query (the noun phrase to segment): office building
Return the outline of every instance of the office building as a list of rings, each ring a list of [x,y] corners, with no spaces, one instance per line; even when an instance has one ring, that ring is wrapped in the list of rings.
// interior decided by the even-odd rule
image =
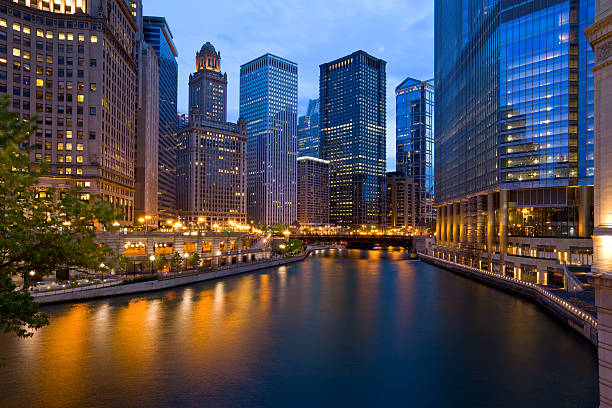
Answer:
[[[298,157],[308,156],[309,157],[320,158],[320,140],[319,117],[319,99],[314,100],[310,100],[308,106],[306,115],[299,117],[298,122],[297,135],[298,133]]]
[[[151,45],[158,58],[158,81],[159,141],[157,166],[158,182],[157,198],[159,217],[161,224],[166,220],[175,218],[177,210],[176,197],[176,156],[178,123],[177,122],[177,96],[178,66],[177,61],[178,53],[173,41],[173,35],[164,17],[144,16],[143,21],[144,40]]]
[[[312,157],[304,156],[297,159],[298,172],[297,193],[297,221],[302,225],[322,225],[329,224],[329,162],[324,160]]]
[[[435,220],[434,196],[434,79],[423,81],[407,78],[395,89],[396,99],[396,172],[412,177],[416,186],[416,226],[426,227],[429,222]]]
[[[592,259],[593,189],[593,54],[582,31],[593,21],[594,1],[511,1],[486,3],[470,0],[460,2],[445,0],[435,3],[435,161],[436,204],[438,208],[438,247],[442,256],[462,262],[475,264],[523,279],[541,283],[558,282],[562,272],[562,261],[572,265],[590,265]]]
[[[387,191],[386,195],[387,205],[386,226],[395,233],[409,233],[414,232],[417,225],[418,204],[418,185],[412,177],[398,172],[388,172],[386,184]]]
[[[178,127],[179,128],[183,127],[188,125],[189,121],[189,114],[181,113],[177,113]]]
[[[248,136],[247,157],[247,201],[249,221],[256,225],[290,224],[297,220],[297,85],[298,73],[296,64],[287,60],[270,54],[266,54],[241,66],[240,75],[240,116],[246,119]]]
[[[375,225],[380,226],[385,225],[386,176],[386,62],[373,57],[361,50],[320,66],[320,117],[322,158],[330,162],[330,219],[332,223],[345,226]]]
[[[221,122],[217,119],[226,117],[225,105],[209,105],[210,112],[193,109],[187,124],[178,130],[177,169],[177,202],[181,221],[211,227],[215,225],[224,226],[246,225],[246,165],[247,131],[245,119],[241,119],[236,123]],[[220,55],[211,51],[207,53],[206,49],[215,50],[209,42],[196,55],[196,74],[190,77],[190,95],[198,94],[194,88],[202,88],[202,82],[193,79],[201,77],[200,71],[206,71],[210,65],[220,72],[220,60],[214,57]]]
[[[196,56],[196,68],[195,73],[189,75],[189,113],[199,115],[204,120],[225,123],[226,119],[227,91],[227,73],[221,74],[221,54],[215,50],[214,46],[210,42],[206,42]]]
[[[123,0],[92,0],[85,2],[62,0],[52,1],[21,1],[0,3],[0,94],[11,95],[13,108],[23,120],[37,116],[37,129],[30,141],[34,148],[30,153],[32,162],[46,162],[49,173],[40,179],[41,188],[55,188],[59,199],[60,192],[75,186],[82,187],[81,199],[88,200],[97,195],[111,203],[124,214],[123,224],[131,224],[134,220],[135,167],[137,74],[136,34],[138,27],[129,9]]]

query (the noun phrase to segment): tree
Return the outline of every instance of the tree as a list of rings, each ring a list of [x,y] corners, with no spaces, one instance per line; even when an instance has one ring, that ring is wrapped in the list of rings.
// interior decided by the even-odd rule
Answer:
[[[37,180],[48,170],[44,164],[31,164],[29,156],[33,146],[29,146],[29,139],[35,128],[31,121],[21,121],[18,115],[8,110],[10,103],[9,98],[0,98],[0,328],[5,332],[10,332],[22,337],[32,336],[34,331],[50,323],[48,317],[38,312],[38,306],[27,291],[27,277],[21,291],[17,291],[12,276],[29,276],[31,272],[36,277],[49,275],[68,269],[73,271],[90,273],[99,270],[103,262],[108,264],[112,253],[110,248],[95,241],[95,226],[99,225],[112,230],[111,224],[119,217],[110,204],[93,197],[86,201],[78,188],[62,191],[41,186]]]
[[[123,255],[119,258],[118,262],[118,266],[122,272],[127,273],[132,267],[133,264],[131,260],[127,257]]]
[[[430,235],[434,235],[436,232],[436,220],[432,220],[427,223],[427,231]]]
[[[164,254],[160,254],[162,255],[158,255],[153,262],[153,267],[157,270],[163,270],[164,268],[168,263],[168,261]]]
[[[200,265],[201,260],[200,256],[196,251],[189,256],[188,261],[189,265],[190,265],[195,268],[199,267]]]
[[[183,261],[182,258],[178,252],[174,252],[170,260],[170,265],[171,269],[175,271],[180,269],[182,265]]]

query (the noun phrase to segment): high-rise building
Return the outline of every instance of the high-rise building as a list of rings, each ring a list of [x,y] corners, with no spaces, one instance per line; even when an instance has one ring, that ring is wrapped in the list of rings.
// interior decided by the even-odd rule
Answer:
[[[180,128],[188,125],[189,121],[189,114],[183,113],[177,113],[178,124],[178,128]]]
[[[136,103],[138,86],[136,36],[138,26],[124,0],[94,0],[78,2],[67,0],[50,1],[21,1],[0,3],[0,94],[12,95],[12,108],[25,120],[38,115],[36,131],[30,140],[34,148],[30,154],[32,162],[46,162],[50,172],[40,179],[41,189],[54,187],[59,198],[61,191],[76,186],[82,187],[81,199],[88,200],[96,195],[111,203],[124,214],[123,224],[131,224],[134,220],[136,117]]]
[[[226,104],[209,104],[206,111],[192,109],[188,122],[178,130],[177,175],[177,202],[181,220],[209,227],[216,225],[223,226],[246,225],[246,166],[247,130],[245,120],[241,118],[237,123],[222,122],[218,119],[226,117]],[[214,58],[218,55],[210,43],[206,43],[196,55],[196,74],[190,77],[190,95],[199,95],[195,88],[202,88],[200,71],[207,70],[207,64],[213,64],[217,73],[220,72],[220,60]],[[204,55],[208,58],[202,64]]]
[[[387,193],[386,197],[387,201],[387,216],[386,223],[387,227],[394,229],[399,229],[408,232],[412,231],[417,225],[417,198],[418,185],[413,178],[404,174],[396,172],[389,172],[387,175]]]
[[[386,62],[371,56],[362,50],[320,66],[320,117],[322,158],[330,162],[330,221],[339,225],[352,226],[385,224],[386,178]]]
[[[248,143],[247,150],[247,201],[249,221],[257,225],[290,224],[297,220],[297,87],[298,73],[296,64],[287,60],[270,54],[266,54],[241,66],[240,75],[240,114],[247,122]]]
[[[434,196],[434,79],[422,81],[407,77],[395,90],[396,96],[396,172],[412,177],[416,185],[416,225],[423,227],[435,219]]]
[[[297,210],[298,213],[297,220],[301,225],[316,225],[329,224],[329,162],[324,160],[312,157],[305,156],[297,158],[298,174],[297,191],[298,189]]]
[[[176,199],[176,165],[177,131],[178,127],[177,116],[177,96],[178,66],[177,61],[178,53],[173,41],[173,35],[164,17],[144,16],[143,21],[144,40],[153,47],[158,59],[158,82],[159,140],[157,169],[158,179],[158,188],[157,197],[159,217],[162,221],[176,217],[177,206]]]
[[[436,201],[438,208],[438,245],[446,256],[466,262],[477,262],[520,278],[544,283],[556,281],[561,272],[560,261],[588,266],[592,261],[593,183],[593,82],[591,69],[594,56],[582,31],[593,21],[594,1],[506,1],[442,0],[435,3],[435,111]]]
[[[226,122],[227,88],[227,74],[221,74],[221,54],[215,50],[214,46],[210,42],[206,42],[196,56],[196,68],[195,73],[189,75],[189,113],[199,115],[206,121]]]
[[[310,99],[306,115],[299,117],[297,130],[298,138],[298,157],[306,156],[318,158],[320,157],[320,139],[319,116],[319,99],[311,100]]]

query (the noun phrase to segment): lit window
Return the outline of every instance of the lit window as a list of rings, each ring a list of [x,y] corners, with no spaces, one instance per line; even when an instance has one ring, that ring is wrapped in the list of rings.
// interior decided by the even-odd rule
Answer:
[[[37,29],[37,36],[40,37],[44,37],[44,33],[43,30],[39,29]]]
[[[67,139],[71,139],[72,137],[72,130],[67,130],[66,133],[66,137]]]
[[[21,53],[21,50],[18,48],[13,48],[13,55],[17,57],[19,57]]]
[[[24,24],[23,28],[23,32],[26,34],[30,34],[31,32],[31,30],[29,26],[25,26]]]
[[[29,60],[31,57],[30,52],[28,51],[24,51],[23,54],[23,58]]]
[[[91,43],[97,43],[97,36],[95,35],[91,35],[90,39]]]
[[[84,182],[84,187],[91,187],[91,182],[87,181]]]
[[[7,21],[4,19],[0,18],[0,27],[7,27]]]
[[[66,38],[66,37],[65,33],[61,32],[59,32],[58,35],[58,39],[61,40],[65,40]]]
[[[97,90],[97,86],[96,83],[91,83],[90,86],[90,91],[96,92],[95,91]]]
[[[76,158],[77,163],[83,163],[83,156],[81,155],[77,155]]]
[[[63,142],[59,142],[57,145],[57,150],[60,151],[64,150],[64,144]]]
[[[72,41],[74,38],[72,33],[68,33],[66,34],[67,36],[67,40]]]
[[[66,168],[65,170],[65,174],[67,175],[71,175],[72,173],[72,169],[70,168]]]
[[[68,163],[72,163],[72,156],[68,155],[65,158],[65,162]]]
[[[84,34],[78,34],[78,41],[80,42],[84,42],[85,40]]]
[[[84,102],[84,95],[82,94],[78,94],[77,97],[77,101],[81,103]]]
[[[54,38],[53,33],[52,31],[47,31],[46,34],[46,38],[48,39],[52,39]]]
[[[76,174],[78,175],[82,175],[83,173],[82,169],[81,168],[77,168],[76,170]]]
[[[21,31],[21,27],[19,23],[15,22],[14,24],[13,22],[13,29],[16,31]]]
[[[77,151],[83,151],[83,145],[82,143],[78,143],[77,146]]]
[[[71,151],[72,149],[72,143],[68,142],[65,147],[66,151]]]
[[[39,87],[43,87],[44,83],[44,81],[42,79],[38,78],[36,80],[36,86]]]

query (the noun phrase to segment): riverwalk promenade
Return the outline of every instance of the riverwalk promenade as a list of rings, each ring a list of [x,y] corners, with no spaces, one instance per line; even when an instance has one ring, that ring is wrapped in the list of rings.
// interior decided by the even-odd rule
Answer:
[[[482,282],[488,285],[529,299],[539,304],[586,338],[593,344],[597,345],[597,319],[587,312],[553,293],[540,285],[516,279],[511,277],[437,258],[419,252],[419,258],[424,261],[478,281]]]

